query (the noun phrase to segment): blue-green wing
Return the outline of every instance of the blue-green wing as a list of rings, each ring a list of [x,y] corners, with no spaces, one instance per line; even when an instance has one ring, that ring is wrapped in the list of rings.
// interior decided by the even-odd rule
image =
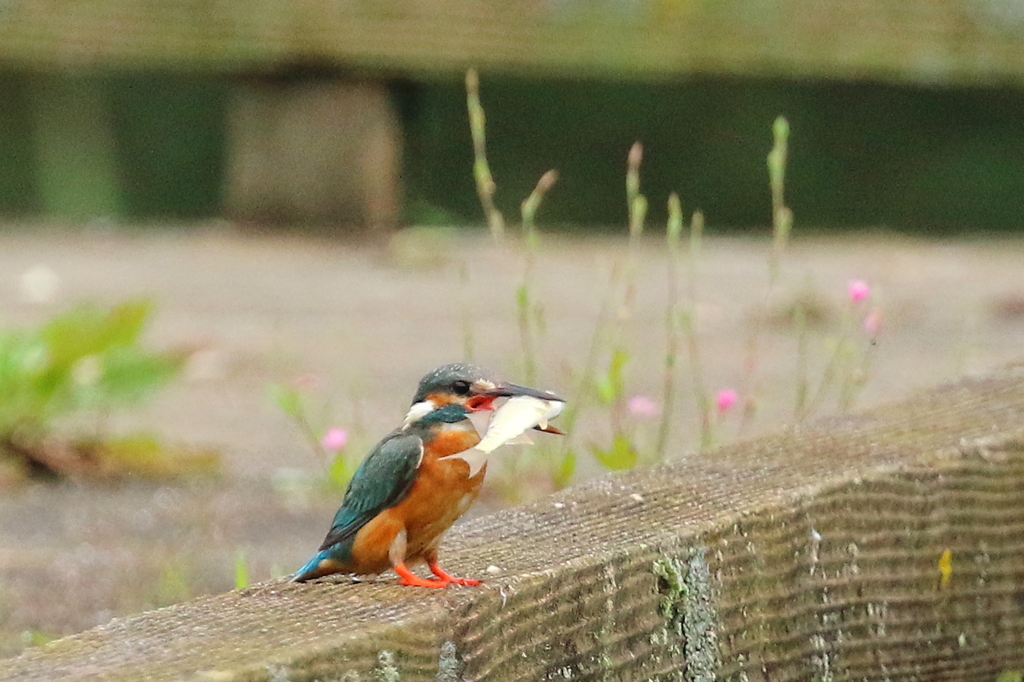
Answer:
[[[423,440],[417,435],[396,431],[380,442],[358,468],[350,482],[341,506],[335,515],[332,527],[321,546],[321,550],[351,539],[367,523],[382,511],[397,504],[405,497],[415,477],[423,455]]]

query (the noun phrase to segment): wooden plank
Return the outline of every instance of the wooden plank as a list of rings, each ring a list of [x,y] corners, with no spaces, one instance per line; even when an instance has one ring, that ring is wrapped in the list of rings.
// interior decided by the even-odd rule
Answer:
[[[979,680],[1024,666],[1024,362],[856,415],[833,418],[643,471],[608,476],[563,492],[532,506],[504,511],[457,527],[443,549],[446,565],[460,573],[485,577],[485,586],[434,591],[398,587],[387,581],[354,583],[344,578],[299,586],[277,581],[125,618],[0,662],[1,680],[495,680],[585,679],[786,680],[800,679]]]
[[[0,62],[38,68],[88,65],[246,70],[274,68],[296,63],[322,63],[415,75],[458,72],[471,65],[488,70],[583,76],[667,77],[688,73],[725,73],[891,79],[924,82],[1021,82],[1024,78],[1024,17],[1013,3],[967,0],[861,0],[842,3],[812,0],[749,3],[740,1],[642,0],[635,2],[449,0],[445,2],[418,0],[296,0],[284,4],[275,0],[188,2],[173,0],[39,0],[11,3],[0,9]]]

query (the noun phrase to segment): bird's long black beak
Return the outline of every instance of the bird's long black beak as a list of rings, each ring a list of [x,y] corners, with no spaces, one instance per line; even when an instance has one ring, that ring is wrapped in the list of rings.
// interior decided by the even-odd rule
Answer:
[[[479,395],[492,399],[503,397],[509,397],[526,396],[549,401],[566,402],[564,399],[550,392],[523,386],[512,383],[503,382],[491,389],[483,392]],[[564,432],[550,425],[544,427],[538,426],[532,427],[536,430],[559,435],[564,435]]]
[[[483,395],[498,397],[504,397],[527,396],[550,401],[565,402],[565,400],[550,392],[531,388],[511,383],[502,382],[490,390],[483,392]]]

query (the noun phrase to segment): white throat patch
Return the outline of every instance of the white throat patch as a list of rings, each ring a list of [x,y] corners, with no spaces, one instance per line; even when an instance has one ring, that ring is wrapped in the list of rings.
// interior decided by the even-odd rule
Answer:
[[[419,421],[432,412],[437,409],[438,406],[429,400],[414,403],[410,408],[405,418],[403,425],[406,426]]]

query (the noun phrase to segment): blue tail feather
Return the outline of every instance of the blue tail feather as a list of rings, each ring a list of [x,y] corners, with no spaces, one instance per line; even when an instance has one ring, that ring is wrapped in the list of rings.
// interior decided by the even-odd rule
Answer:
[[[321,550],[315,555],[300,569],[291,577],[291,582],[302,582],[320,576],[320,562],[329,557],[329,550]]]

